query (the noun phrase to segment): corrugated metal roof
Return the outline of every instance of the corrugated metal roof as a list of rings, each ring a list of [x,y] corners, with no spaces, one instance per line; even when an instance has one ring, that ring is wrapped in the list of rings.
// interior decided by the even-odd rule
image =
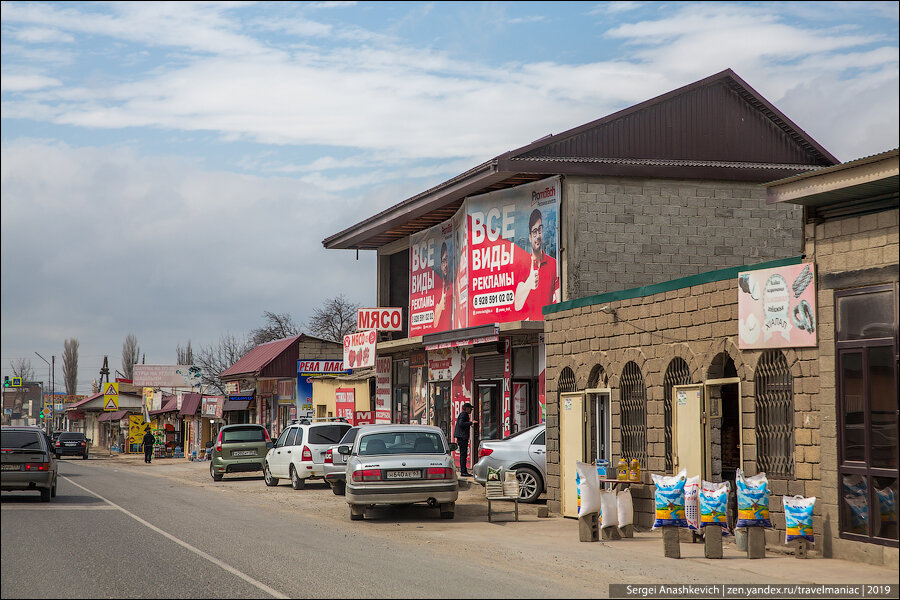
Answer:
[[[182,395],[182,407],[179,414],[188,416],[196,414],[201,402],[201,394],[197,393],[187,393]]]
[[[453,215],[467,196],[476,195],[560,174],[567,175],[701,179],[719,178],[762,183],[808,170],[840,163],[837,159],[739,77],[730,68],[722,72],[557,135],[547,136],[520,148],[498,156],[323,240],[324,247],[331,249],[375,249],[446,220]]]
[[[177,396],[170,396],[163,399],[161,410],[149,411],[149,414],[152,415],[161,414],[171,412],[178,410],[177,407]]]
[[[255,347],[233,365],[224,371],[219,377],[224,378],[247,374],[257,374],[266,366],[280,356],[283,352],[289,348],[303,336],[300,335],[292,337],[278,340],[259,345]],[[295,360],[300,357],[294,357]]]
[[[881,161],[893,157],[900,156],[900,148],[897,148],[857,159],[837,165],[817,168],[814,172],[804,173],[767,183],[767,187],[776,186],[822,175]]]
[[[77,408],[103,395],[102,393],[98,393],[90,396],[82,400],[72,404],[68,406],[66,406],[66,410],[72,410]]]

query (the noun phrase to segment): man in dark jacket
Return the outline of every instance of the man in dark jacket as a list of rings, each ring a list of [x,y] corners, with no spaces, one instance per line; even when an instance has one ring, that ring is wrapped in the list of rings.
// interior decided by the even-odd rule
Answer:
[[[464,402],[462,412],[458,415],[454,429],[454,436],[459,447],[460,461],[460,475],[464,477],[469,477],[470,475],[467,470],[467,466],[470,434],[470,428],[478,422],[471,420],[470,415],[473,409],[472,403]]]
[[[153,451],[153,447],[155,442],[155,438],[148,425],[145,434],[142,441],[144,450],[145,458],[145,463],[151,463]]]

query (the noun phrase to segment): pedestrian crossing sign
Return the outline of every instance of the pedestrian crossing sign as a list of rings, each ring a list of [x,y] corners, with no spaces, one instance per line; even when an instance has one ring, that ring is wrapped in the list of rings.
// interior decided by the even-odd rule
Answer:
[[[103,392],[104,396],[103,409],[105,411],[114,411],[118,410],[118,398],[119,400],[118,382],[105,382],[103,385]]]

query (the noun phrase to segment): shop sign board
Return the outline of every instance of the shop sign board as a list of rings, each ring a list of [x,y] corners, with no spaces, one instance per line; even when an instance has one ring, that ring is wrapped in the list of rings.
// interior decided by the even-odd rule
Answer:
[[[452,315],[454,292],[455,261],[453,220],[448,220],[442,223],[410,236],[410,261],[409,336],[415,336],[450,330],[452,326]]]
[[[220,416],[221,407],[224,403],[224,398],[221,396],[205,396],[202,398],[201,409],[201,413],[203,417],[211,418]]]
[[[353,369],[371,367],[375,365],[375,359],[377,332],[373,330],[352,333],[345,336],[343,341],[344,357],[344,363],[348,368]]]
[[[341,373],[348,374],[352,371],[344,368],[344,362],[340,360],[316,359],[299,359],[297,369],[298,374],[310,375],[321,374],[339,374]]]
[[[134,365],[133,384],[137,387],[152,387],[156,388],[163,387],[170,388],[199,386],[201,384],[202,368],[192,365]]]
[[[810,262],[786,266],[738,273],[737,285],[738,289],[739,349],[755,349],[813,347],[817,345],[817,326],[815,264]]]
[[[403,311],[401,307],[381,307],[379,308],[359,308],[357,318],[357,329],[361,331],[373,329],[381,331],[402,331],[403,327]]]
[[[368,424],[372,424],[376,423],[375,411],[355,411],[353,424],[356,425]]]
[[[391,390],[392,364],[392,359],[389,357],[378,357],[376,361],[375,413],[375,423],[391,423],[391,409],[390,409],[392,389]]]
[[[449,349],[443,349],[429,350],[427,354],[428,360],[428,381],[450,381],[452,378],[452,365],[451,350]]]
[[[148,424],[144,419],[143,415],[129,415],[129,444],[141,444]]]
[[[355,388],[337,388],[335,391],[335,398],[336,416],[345,418],[349,422],[353,424],[355,408]]]

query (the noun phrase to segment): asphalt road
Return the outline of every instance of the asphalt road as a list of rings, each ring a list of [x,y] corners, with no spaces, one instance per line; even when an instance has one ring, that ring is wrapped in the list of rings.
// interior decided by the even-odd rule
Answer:
[[[40,503],[35,493],[2,495],[2,597],[107,597],[195,597],[218,598],[271,597],[571,597],[581,589],[506,565],[501,569],[475,548],[461,556],[441,552],[439,545],[424,552],[421,544],[389,538],[329,522],[275,506],[248,504],[239,494],[217,493],[207,488],[182,485],[100,461],[61,461],[58,495],[51,503]]]

